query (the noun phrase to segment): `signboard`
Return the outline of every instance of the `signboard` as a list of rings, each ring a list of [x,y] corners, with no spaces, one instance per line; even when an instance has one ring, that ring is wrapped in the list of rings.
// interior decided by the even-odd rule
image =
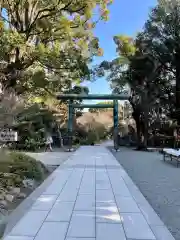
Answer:
[[[0,134],[0,142],[14,142],[18,140],[18,136],[17,132],[13,131],[1,131]]]

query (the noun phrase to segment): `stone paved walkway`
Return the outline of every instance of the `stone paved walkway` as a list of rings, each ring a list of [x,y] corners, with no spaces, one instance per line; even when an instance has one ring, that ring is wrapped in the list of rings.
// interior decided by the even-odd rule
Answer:
[[[138,189],[110,152],[104,146],[92,146],[90,147],[81,147],[65,162],[54,172],[54,179],[52,183],[37,200],[32,207],[16,225],[4,240],[111,240],[173,240],[172,236]]]

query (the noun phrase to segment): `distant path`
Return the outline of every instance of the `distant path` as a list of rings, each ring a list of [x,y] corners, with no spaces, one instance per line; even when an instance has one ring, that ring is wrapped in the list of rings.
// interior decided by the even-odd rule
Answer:
[[[113,146],[114,142],[113,144],[113,140],[109,140],[102,142],[100,145],[102,146],[109,147]]]
[[[45,165],[56,166],[58,166],[68,159],[72,154],[72,152],[67,152],[57,151],[58,150],[51,152],[46,152],[34,153],[28,152],[24,153],[40,161]]]
[[[129,175],[136,184],[160,217],[167,226],[171,232],[174,236],[176,240],[180,240],[180,168],[176,168],[176,162],[173,163],[169,162],[162,162],[162,157],[159,153],[155,153],[139,152],[123,148],[119,153],[112,152],[120,163],[125,169]]]

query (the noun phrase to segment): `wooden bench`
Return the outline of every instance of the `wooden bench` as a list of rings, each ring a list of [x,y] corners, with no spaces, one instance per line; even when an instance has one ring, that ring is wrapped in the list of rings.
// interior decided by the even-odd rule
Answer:
[[[170,149],[165,149],[164,147],[163,152],[163,159],[165,162],[167,158],[170,158],[172,162],[173,159],[177,161],[177,168],[179,166],[180,160],[180,150]]]

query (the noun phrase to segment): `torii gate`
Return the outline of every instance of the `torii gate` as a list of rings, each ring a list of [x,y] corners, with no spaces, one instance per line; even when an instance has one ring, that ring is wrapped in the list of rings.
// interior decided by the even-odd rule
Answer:
[[[114,129],[114,148],[117,152],[118,148],[118,100],[128,100],[129,98],[128,94],[79,94],[81,95],[75,94],[61,94],[57,96],[58,101],[59,100],[68,100],[69,102],[69,107],[68,126],[69,148],[69,151],[72,147],[73,127],[73,119],[74,109],[77,108],[113,108]],[[113,103],[111,104],[74,104],[73,101],[75,100],[113,100]]]

